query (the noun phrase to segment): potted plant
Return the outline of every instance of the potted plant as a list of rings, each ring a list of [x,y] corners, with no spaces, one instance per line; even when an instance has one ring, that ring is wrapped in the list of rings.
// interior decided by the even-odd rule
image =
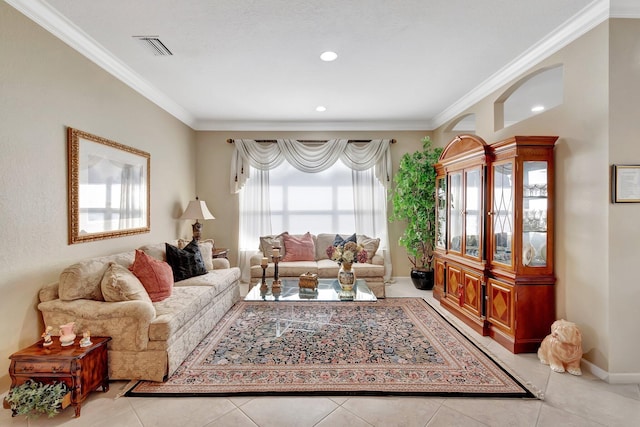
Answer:
[[[436,227],[436,172],[434,166],[439,160],[442,148],[433,148],[431,139],[427,136],[422,139],[423,149],[419,151],[404,154],[400,160],[399,168],[394,178],[394,186],[391,196],[393,207],[391,221],[406,221],[407,225],[402,235],[399,239],[399,244],[406,248],[412,266],[411,277],[415,287],[419,289],[433,289],[433,255]]]
[[[24,415],[28,418],[36,418],[44,413],[49,417],[56,415],[60,410],[69,405],[71,401],[69,388],[64,382],[47,384],[29,380],[18,386],[11,388],[5,399],[11,410],[13,416]]]

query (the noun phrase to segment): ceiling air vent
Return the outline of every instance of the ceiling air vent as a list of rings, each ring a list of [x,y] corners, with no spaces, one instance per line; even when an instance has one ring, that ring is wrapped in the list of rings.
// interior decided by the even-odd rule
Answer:
[[[156,56],[170,56],[174,54],[159,40],[158,36],[132,36],[136,39],[148,49]]]

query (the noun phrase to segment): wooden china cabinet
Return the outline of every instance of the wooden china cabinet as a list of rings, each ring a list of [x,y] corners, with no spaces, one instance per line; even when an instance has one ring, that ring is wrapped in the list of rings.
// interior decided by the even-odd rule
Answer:
[[[514,353],[536,351],[555,318],[555,278],[553,266],[554,226],[553,216],[554,182],[553,150],[557,137],[535,136],[518,136],[490,145],[477,136],[463,135],[455,138],[445,148],[437,165],[437,217],[434,295],[442,305],[480,334],[489,336]]]

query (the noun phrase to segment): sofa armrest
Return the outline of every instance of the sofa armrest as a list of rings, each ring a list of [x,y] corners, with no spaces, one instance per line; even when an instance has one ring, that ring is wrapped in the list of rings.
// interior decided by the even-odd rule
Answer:
[[[120,302],[107,302],[82,299],[70,301],[64,301],[58,299],[39,303],[38,308],[42,313],[45,325],[54,326],[54,335],[57,334],[57,326],[71,322],[75,322],[74,331],[78,336],[88,329],[95,336],[108,336],[113,338],[108,347],[114,350],[140,351],[146,349],[149,339],[149,325],[156,316],[155,308],[151,302],[137,300]]]
[[[221,269],[226,269],[230,268],[230,263],[228,259],[224,258],[214,258],[212,261],[214,270]]]
[[[250,257],[250,266],[261,265],[262,258],[264,257],[263,253],[262,252],[258,252]]]
[[[384,257],[380,255],[377,254],[372,257],[371,264],[378,265],[384,265]]]
[[[39,292],[39,302],[43,302],[55,300],[59,298],[58,288],[59,286],[58,282],[54,282],[43,286]]]

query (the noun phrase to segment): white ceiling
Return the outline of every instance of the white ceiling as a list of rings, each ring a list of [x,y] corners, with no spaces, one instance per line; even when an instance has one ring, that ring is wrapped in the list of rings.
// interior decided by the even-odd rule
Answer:
[[[503,83],[614,14],[606,0],[197,0],[93,0],[5,0],[13,6],[194,129],[209,130],[373,130],[430,129],[444,123]],[[155,56],[134,39],[135,35],[156,35],[173,52],[173,56]],[[332,63],[321,62],[319,55],[325,50],[333,50],[340,56]],[[628,13],[638,0],[612,0],[620,4],[620,14]],[[328,109],[321,114],[314,109],[321,104]]]

